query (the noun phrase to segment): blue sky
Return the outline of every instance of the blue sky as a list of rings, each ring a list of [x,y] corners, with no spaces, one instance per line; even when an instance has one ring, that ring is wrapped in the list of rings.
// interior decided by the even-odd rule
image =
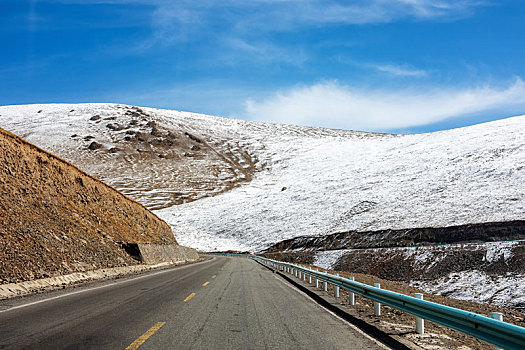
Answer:
[[[124,0],[0,0],[0,40],[4,49],[0,59],[0,105],[61,102],[113,102],[190,111],[245,119],[362,130],[396,132],[424,132],[463,126],[525,113],[525,1],[432,0],[252,0],[248,1]]]

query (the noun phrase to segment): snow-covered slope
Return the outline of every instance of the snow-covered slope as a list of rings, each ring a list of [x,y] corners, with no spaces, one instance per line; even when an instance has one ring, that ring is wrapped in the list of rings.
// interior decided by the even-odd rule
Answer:
[[[130,106],[102,104],[80,105],[41,105],[0,107],[0,126],[5,128],[101,177],[109,183],[147,205],[153,203],[161,209],[155,212],[171,224],[180,243],[201,249],[257,250],[284,239],[307,234],[317,235],[349,230],[370,230],[453,225],[525,218],[525,117],[516,117],[470,127],[428,134],[408,135],[389,135],[249,122],[174,111],[142,108],[144,112],[166,130],[188,130],[204,139],[222,154],[226,148],[242,167],[245,158],[255,164],[253,178],[240,186],[221,189],[220,173],[209,170],[209,164],[215,164],[215,169],[229,169],[205,158],[198,164],[190,162],[192,171],[213,184],[204,189],[199,200],[175,206],[166,194],[188,189],[189,183],[173,183],[155,187],[143,184],[158,176],[196,176],[182,168],[165,169],[158,166],[148,178],[144,178],[148,165],[144,160],[141,172],[125,171],[127,167],[136,168],[136,164],[125,163],[118,157],[104,156],[103,161],[90,157],[86,145],[73,140],[70,134],[91,135],[101,139],[112,132],[89,121],[91,115],[117,115],[117,121]],[[104,139],[102,143],[110,143],[112,139]],[[205,197],[209,193],[218,195]]]
[[[223,136],[207,129],[205,124],[189,122],[183,118],[172,119],[173,112],[155,111],[153,115],[137,107],[109,104],[83,104],[79,105],[31,105],[0,108],[0,123],[21,136],[66,159],[139,201],[150,209],[157,209],[188,202],[210,195],[221,193],[249,180],[260,164],[246,152],[241,152],[236,137]]]

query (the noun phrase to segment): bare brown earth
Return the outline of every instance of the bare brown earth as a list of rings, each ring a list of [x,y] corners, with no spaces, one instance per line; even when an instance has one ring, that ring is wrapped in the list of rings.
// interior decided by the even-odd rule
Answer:
[[[0,283],[11,283],[66,274],[74,272],[110,267],[125,266],[138,263],[122,249],[121,244],[133,242],[138,243],[172,244],[176,242],[168,225],[138,203],[126,197],[112,188],[61,159],[0,128],[0,239]]]
[[[363,320],[388,333],[402,337],[416,344],[425,349],[492,349],[489,345],[465,334],[450,329],[430,322],[425,322],[425,335],[416,335],[414,328],[415,320],[414,316],[405,313],[396,309],[383,305],[381,316],[374,316],[373,302],[365,298],[356,296],[356,305],[352,306],[348,304],[348,295],[347,291],[341,291],[341,304],[348,307],[347,312],[356,317]],[[492,312],[502,312],[504,321],[525,327],[525,315],[517,311],[495,306],[460,300],[427,293],[417,288],[412,287],[402,282],[392,281],[371,275],[346,271],[326,270],[313,265],[302,265],[337,274],[344,277],[354,276],[356,281],[370,285],[380,282],[381,288],[408,295],[414,295],[414,293],[423,293],[426,300],[487,316]],[[333,295],[333,288],[330,284],[328,292]],[[273,259],[277,259],[277,254],[271,254]]]

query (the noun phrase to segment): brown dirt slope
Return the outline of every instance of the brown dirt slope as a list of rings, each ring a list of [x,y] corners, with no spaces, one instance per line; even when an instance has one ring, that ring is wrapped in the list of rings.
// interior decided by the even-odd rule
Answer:
[[[100,268],[137,264],[121,247],[121,243],[148,243],[167,244],[176,242],[168,225],[141,205],[63,160],[0,128],[0,283],[10,283]]]

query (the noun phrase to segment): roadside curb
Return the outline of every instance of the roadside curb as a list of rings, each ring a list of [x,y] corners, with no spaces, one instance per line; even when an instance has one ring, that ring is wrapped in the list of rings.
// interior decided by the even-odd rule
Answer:
[[[136,265],[101,269],[82,272],[77,272],[70,274],[17,283],[13,283],[0,285],[0,300],[4,300],[19,297],[65,288],[75,285],[96,281],[128,276],[128,275],[137,274],[153,270],[184,265],[200,261],[203,259],[199,259],[194,261],[187,261],[176,263],[170,262],[166,262],[150,265]]]

